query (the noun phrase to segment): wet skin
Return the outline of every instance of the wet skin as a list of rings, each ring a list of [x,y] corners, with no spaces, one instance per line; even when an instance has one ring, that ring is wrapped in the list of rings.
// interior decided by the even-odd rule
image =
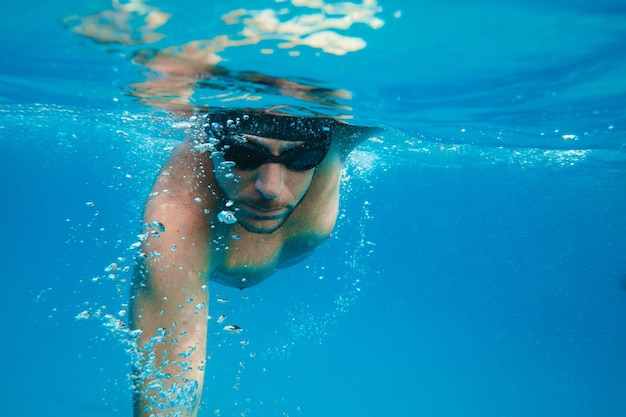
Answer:
[[[335,140],[321,164],[307,171],[291,171],[281,164],[267,163],[249,171],[223,167],[223,158],[198,150],[194,138],[180,145],[162,168],[145,208],[144,223],[161,222],[166,230],[156,237],[150,234],[141,247],[144,257],[133,284],[131,327],[142,330],[139,346],[146,346],[154,335],[166,328],[164,342],[153,347],[161,372],[173,376],[164,382],[166,390],[194,384],[189,391],[196,394],[188,402],[168,409],[180,411],[184,417],[196,415],[202,387],[206,362],[207,312],[194,306],[208,306],[208,281],[212,280],[227,285],[242,288],[257,284],[278,269],[292,264],[308,256],[313,249],[330,236],[337,217],[339,197],[339,183],[344,153]],[[135,416],[150,415],[145,411],[151,399],[161,401],[154,392],[142,393],[142,388],[153,379],[149,377],[136,382]],[[260,144],[276,156],[300,143],[252,136],[247,140]],[[223,210],[235,211],[239,222],[232,224],[221,223],[216,216]],[[185,356],[185,367],[175,362]]]

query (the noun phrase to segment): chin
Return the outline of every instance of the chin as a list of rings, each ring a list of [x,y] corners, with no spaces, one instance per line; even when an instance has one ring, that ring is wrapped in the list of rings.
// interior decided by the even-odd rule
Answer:
[[[252,233],[261,234],[270,234],[274,232],[280,228],[285,222],[287,217],[279,219],[264,220],[254,219],[248,219],[244,218],[239,220],[239,224],[247,231]]]

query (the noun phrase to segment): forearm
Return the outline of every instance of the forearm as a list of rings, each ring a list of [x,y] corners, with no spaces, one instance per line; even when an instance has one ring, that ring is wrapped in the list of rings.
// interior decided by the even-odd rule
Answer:
[[[189,258],[181,257],[182,251],[160,256],[154,254],[141,258],[133,280],[131,303],[131,327],[139,333],[133,366],[134,384],[134,416],[139,417],[154,415],[191,417],[196,415],[201,395],[205,368],[208,306],[208,288],[204,281],[204,262],[197,263],[202,255]],[[146,241],[145,250],[162,250],[152,247]],[[167,243],[165,233],[158,241]]]
[[[175,415],[179,411],[181,416],[195,416],[201,396],[206,358],[207,311],[206,304],[206,295],[195,291],[195,297],[184,297],[191,302],[184,304],[177,304],[177,298],[158,301],[146,294],[136,294],[133,305],[133,328],[141,331],[137,346],[138,354],[135,361],[133,373],[134,377],[134,408],[136,417],[148,416],[154,413],[163,413],[163,415]]]

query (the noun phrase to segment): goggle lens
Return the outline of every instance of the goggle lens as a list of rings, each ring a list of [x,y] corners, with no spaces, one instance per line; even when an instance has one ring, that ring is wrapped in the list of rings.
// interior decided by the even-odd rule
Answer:
[[[319,165],[324,158],[328,150],[326,146],[314,146],[302,145],[288,149],[283,152],[278,156],[274,155],[264,146],[248,142],[244,142],[234,139],[222,139],[216,146],[216,150],[222,152],[225,160],[233,162],[238,169],[245,170],[254,170],[267,163],[276,163],[281,164],[291,171],[304,171],[312,169]]]

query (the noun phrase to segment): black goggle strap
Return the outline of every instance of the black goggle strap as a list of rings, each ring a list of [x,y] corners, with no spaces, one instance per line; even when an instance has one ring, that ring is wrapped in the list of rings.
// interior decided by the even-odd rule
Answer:
[[[258,110],[244,111],[235,111],[219,110],[210,112],[207,117],[206,130],[208,136],[219,140],[232,135],[250,135],[286,141],[303,141],[311,144],[324,145],[330,147],[332,119],[311,117],[303,117],[269,114]]]

